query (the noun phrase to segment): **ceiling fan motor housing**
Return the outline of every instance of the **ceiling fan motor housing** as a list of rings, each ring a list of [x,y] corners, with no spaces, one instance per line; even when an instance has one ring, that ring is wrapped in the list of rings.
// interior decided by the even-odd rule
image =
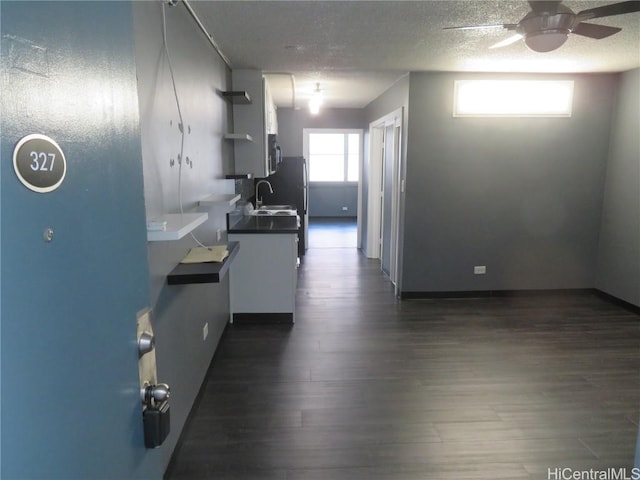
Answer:
[[[548,52],[554,50],[564,44],[575,25],[576,15],[568,8],[558,3],[555,11],[531,11],[521,20],[516,29],[516,31],[524,37],[526,45],[531,49],[538,52]]]

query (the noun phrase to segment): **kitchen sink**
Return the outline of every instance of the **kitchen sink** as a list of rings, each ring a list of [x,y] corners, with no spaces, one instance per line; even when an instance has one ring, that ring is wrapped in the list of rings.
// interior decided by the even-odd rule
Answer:
[[[251,211],[249,215],[258,216],[297,216],[297,211],[294,206],[290,205],[262,205],[257,208]]]
[[[296,208],[292,205],[261,205],[256,209],[261,210],[273,210],[277,211],[288,210],[296,210]]]
[[[250,214],[254,216],[296,216],[297,214],[296,210],[264,210],[253,210]]]

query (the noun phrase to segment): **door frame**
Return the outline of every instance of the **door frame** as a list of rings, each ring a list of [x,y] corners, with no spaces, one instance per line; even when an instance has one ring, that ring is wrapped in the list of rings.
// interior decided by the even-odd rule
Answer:
[[[395,118],[394,125],[394,140],[393,167],[392,172],[393,176],[392,183],[391,229],[390,262],[390,269],[391,279],[395,287],[397,293],[399,280],[399,239],[400,205],[402,190],[401,168],[402,136],[402,117],[401,114]]]
[[[357,134],[360,136],[358,156],[359,154],[357,191],[357,204],[356,211],[357,231],[356,248],[361,250],[362,244],[362,231],[363,207],[362,203],[363,177],[363,169],[365,153],[364,149],[365,133],[363,129],[359,128],[320,127],[305,127],[303,130],[303,156],[306,160],[308,169],[310,166],[309,143],[309,135],[315,133],[322,133]],[[306,188],[310,188],[309,183]],[[346,184],[353,182],[344,182]],[[307,209],[310,207],[307,204]]]
[[[367,218],[367,250],[366,254],[368,258],[381,258],[382,246],[383,205],[384,195],[389,193],[392,197],[391,216],[391,240],[390,277],[397,291],[399,282],[399,262],[400,254],[399,241],[400,207],[404,181],[401,174],[401,166],[403,134],[403,108],[401,107],[369,124],[370,140],[368,199]],[[393,146],[394,150],[393,159],[394,164],[392,170],[392,192],[384,192],[384,143],[385,127],[394,126],[394,137]]]
[[[367,241],[366,256],[369,258],[380,258],[381,250],[381,228],[382,224],[381,220],[382,208],[382,175],[384,155],[384,122],[377,121],[371,123],[369,127],[370,133],[369,166],[367,213]]]

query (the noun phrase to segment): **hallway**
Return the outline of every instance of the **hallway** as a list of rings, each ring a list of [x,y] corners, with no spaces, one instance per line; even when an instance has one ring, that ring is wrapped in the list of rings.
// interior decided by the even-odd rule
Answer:
[[[592,295],[446,300],[396,300],[389,280],[380,272],[379,263],[350,248],[310,248],[299,270],[296,325],[230,325],[223,336],[197,404],[165,478],[169,480],[189,479],[278,480],[443,480],[547,479],[548,468],[569,467],[576,469],[632,467],[640,402],[640,324],[638,316]]]

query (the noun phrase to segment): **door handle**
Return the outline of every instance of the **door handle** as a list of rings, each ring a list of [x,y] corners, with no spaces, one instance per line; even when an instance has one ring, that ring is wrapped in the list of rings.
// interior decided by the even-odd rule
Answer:
[[[147,331],[143,331],[140,335],[138,339],[138,344],[139,356],[142,356],[151,351],[155,348],[155,338],[153,334]]]

